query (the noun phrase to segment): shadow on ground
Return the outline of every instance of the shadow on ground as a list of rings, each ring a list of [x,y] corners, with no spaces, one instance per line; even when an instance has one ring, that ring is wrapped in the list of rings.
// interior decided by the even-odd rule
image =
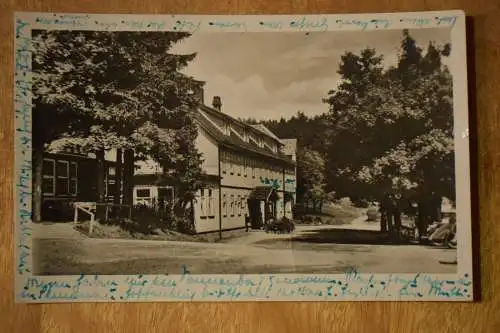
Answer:
[[[387,233],[383,233],[379,231],[365,230],[339,229],[316,229],[304,233],[299,236],[292,236],[291,242],[306,243],[315,243],[320,244],[324,243],[333,244],[348,244],[371,245],[408,245],[408,242],[398,242],[393,239],[391,239]]]

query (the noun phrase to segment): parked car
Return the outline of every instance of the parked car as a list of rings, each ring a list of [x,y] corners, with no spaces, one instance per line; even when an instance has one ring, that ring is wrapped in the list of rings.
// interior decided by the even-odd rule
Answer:
[[[374,203],[376,204],[371,204],[368,208],[366,213],[367,215],[367,221],[377,221],[380,215],[379,210],[378,204]]]

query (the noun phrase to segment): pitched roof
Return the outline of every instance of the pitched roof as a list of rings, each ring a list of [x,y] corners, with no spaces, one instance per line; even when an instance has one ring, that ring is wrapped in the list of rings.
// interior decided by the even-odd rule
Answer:
[[[276,195],[276,190],[271,186],[256,186],[252,191],[249,196],[249,199],[259,200],[263,200],[267,201],[270,197],[272,194]]]
[[[280,139],[271,131],[265,126],[261,124],[256,124],[252,125],[249,125],[256,129],[273,138],[276,140],[281,142],[281,139]]]
[[[227,148],[241,151],[242,150],[246,152],[268,157],[285,163],[289,165],[295,165],[295,162],[283,153],[275,153],[269,149],[257,146],[248,142],[243,141],[243,140],[233,133],[226,135],[222,132],[202,115],[197,113],[196,115],[196,119],[198,123],[207,133],[209,135],[221,145]]]
[[[264,134],[278,143],[278,144],[283,145],[281,141],[277,136],[264,126],[259,123],[257,127],[240,120],[234,118],[229,115],[203,104],[199,106],[201,110],[210,114],[217,117],[228,120],[234,123],[244,127],[258,134]]]

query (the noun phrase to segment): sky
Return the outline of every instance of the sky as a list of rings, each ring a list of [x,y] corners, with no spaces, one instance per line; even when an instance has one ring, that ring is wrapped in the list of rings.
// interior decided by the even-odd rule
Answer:
[[[171,52],[183,54],[197,52],[197,57],[182,71],[198,80],[205,81],[205,104],[210,105],[214,95],[221,96],[223,106],[222,111],[234,117],[246,118],[251,117],[258,120],[288,118],[301,111],[310,116],[321,114],[328,110],[328,106],[322,102],[328,91],[335,88],[339,82],[340,77],[337,73],[341,55],[348,51],[356,53],[367,47],[374,48],[378,54],[383,55],[385,66],[393,65],[397,60],[402,31],[398,30],[386,30],[384,31],[352,32],[315,32],[308,34],[296,32],[197,33],[181,41],[172,48]],[[414,39],[424,50],[431,40],[441,45],[450,41],[450,30],[442,28],[409,30]]]

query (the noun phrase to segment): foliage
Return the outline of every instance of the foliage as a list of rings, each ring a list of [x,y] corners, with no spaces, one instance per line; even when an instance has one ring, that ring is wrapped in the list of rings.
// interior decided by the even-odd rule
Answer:
[[[408,31],[404,31],[401,39],[399,61],[393,67],[387,67],[382,56],[373,49],[364,49],[358,54],[347,52],[341,56],[338,72],[342,78],[336,89],[330,91],[324,100],[328,108],[328,113],[308,118],[303,111],[288,119],[274,120],[262,122],[280,137],[298,139],[299,152],[298,164],[304,157],[300,150],[313,150],[324,158],[322,187],[305,186],[309,194],[329,192],[328,199],[350,197],[355,205],[364,206],[370,201],[377,200],[387,191],[396,190],[411,195],[418,193],[434,193],[454,199],[454,156],[453,133],[452,80],[450,71],[443,63],[443,59],[451,54],[450,44],[443,45],[429,44],[424,51],[411,36]],[[297,173],[298,180],[319,179],[309,169],[299,166]],[[306,153],[306,165],[310,162]],[[302,189],[299,185],[298,198]]]
[[[297,199],[306,204],[312,201],[314,211],[318,208],[317,205],[321,205],[326,196],[324,188],[325,186],[325,162],[323,157],[319,152],[305,148],[300,148],[297,153]]]
[[[398,65],[383,71],[383,58],[370,49],[362,51],[360,56],[347,52],[342,58],[339,71],[343,82],[324,100],[330,106],[329,117],[332,126],[329,132],[328,167],[328,183],[336,190],[355,198],[379,199],[384,191],[393,190],[407,192],[434,192],[454,199],[454,168],[452,82],[450,72],[442,63],[442,57],[450,54],[450,45],[439,47],[430,42],[425,53],[417,46],[414,39],[405,30],[401,44],[401,53]]]
[[[196,54],[180,55],[168,53],[172,45],[190,35],[186,33],[172,32],[49,31],[33,32],[34,50],[33,62],[34,124],[34,135],[39,142],[49,145],[52,150],[64,150],[72,147],[89,154],[112,149],[134,150],[136,159],[152,158],[161,164],[165,174],[162,180],[173,183],[179,188],[177,198],[181,207],[191,200],[199,185],[201,157],[196,149],[195,140],[197,133],[193,112],[196,101],[190,92],[202,84],[178,72],[195,58]]]

